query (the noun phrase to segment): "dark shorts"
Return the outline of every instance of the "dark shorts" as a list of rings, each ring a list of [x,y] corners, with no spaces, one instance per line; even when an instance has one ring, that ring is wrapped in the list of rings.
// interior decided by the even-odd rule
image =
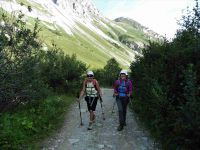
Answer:
[[[96,110],[97,100],[98,102],[98,97],[90,97],[86,96],[85,99],[85,101],[87,102],[87,106],[89,112],[91,110],[94,111]]]

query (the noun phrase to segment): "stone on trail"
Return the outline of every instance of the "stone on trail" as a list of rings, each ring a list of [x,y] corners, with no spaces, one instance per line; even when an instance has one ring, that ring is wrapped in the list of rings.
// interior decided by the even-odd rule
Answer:
[[[87,109],[81,109],[81,112],[87,112]]]
[[[103,149],[104,149],[105,146],[102,144],[98,144],[98,148]]]
[[[78,140],[80,139],[69,139],[70,144],[72,144],[72,145],[80,141]]]
[[[113,147],[113,145],[107,145],[107,147],[112,149]]]
[[[104,125],[102,123],[98,123],[97,122],[96,126],[100,127]]]

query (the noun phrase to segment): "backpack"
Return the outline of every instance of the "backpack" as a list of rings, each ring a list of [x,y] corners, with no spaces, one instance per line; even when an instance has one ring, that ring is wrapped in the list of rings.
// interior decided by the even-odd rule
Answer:
[[[87,81],[88,82],[87,79],[84,82],[85,82],[84,84],[85,84],[85,88],[86,88],[86,95],[89,93],[90,93],[89,95],[93,93],[91,93],[93,88],[93,87],[92,88],[91,87],[88,87]],[[97,89],[97,80],[95,79],[92,80],[92,83],[94,87],[97,92],[95,95],[98,96],[98,89]],[[87,91],[91,91],[91,92],[87,92]],[[87,90],[89,88],[89,90]],[[94,90],[93,90],[94,91]]]
[[[96,85],[97,81],[96,79],[93,79],[92,82],[95,88],[95,90],[99,91],[98,90]],[[87,82],[88,82],[86,78],[84,82],[85,82],[85,87],[87,87]]]
[[[121,82],[123,81],[118,79],[117,81],[117,85],[116,88],[119,94],[119,96],[123,96],[122,97],[126,96],[126,94],[127,94],[129,90],[129,86],[131,81],[130,79],[125,80],[125,84],[123,85],[124,82]]]

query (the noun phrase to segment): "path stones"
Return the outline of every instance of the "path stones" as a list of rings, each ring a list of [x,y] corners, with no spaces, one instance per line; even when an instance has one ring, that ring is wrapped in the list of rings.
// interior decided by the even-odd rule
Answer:
[[[79,142],[79,139],[68,139],[70,143],[70,144],[74,145],[75,143]]]
[[[79,108],[76,103],[72,106],[67,115],[63,126],[59,133],[54,136],[56,138],[50,138],[49,141],[45,145],[46,149],[44,148],[43,150],[103,150],[158,150],[153,142],[149,137],[147,133],[144,129],[140,127],[136,118],[137,116],[128,109],[127,116],[127,125],[122,132],[117,132],[118,120],[117,105],[114,109],[115,113],[111,113],[112,108],[114,99],[111,97],[113,90],[109,89],[104,89],[104,97],[103,95],[104,103],[104,109],[106,120],[102,120],[102,112],[100,103],[97,104],[97,108],[95,114],[97,115],[93,130],[87,130],[89,119],[89,114],[87,110],[87,105],[85,101],[81,101],[81,107],[83,126],[80,126],[80,112]]]
[[[113,145],[107,145],[108,148],[113,149]]]
[[[106,146],[102,144],[98,144],[98,148],[100,149],[104,149],[105,147]]]
[[[87,109],[81,109],[81,112],[87,112]]]

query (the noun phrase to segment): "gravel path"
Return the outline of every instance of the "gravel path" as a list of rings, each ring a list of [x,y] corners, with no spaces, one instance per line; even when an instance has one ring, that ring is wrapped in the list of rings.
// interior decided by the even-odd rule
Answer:
[[[93,126],[93,130],[87,130],[89,119],[89,114],[87,111],[86,103],[83,99],[81,102],[81,109],[84,126],[80,126],[80,116],[79,109],[77,103],[76,103],[71,107],[69,112],[66,117],[63,127],[58,132],[55,136],[50,138],[45,141],[42,150],[102,150],[100,149],[107,150],[154,150],[158,149],[154,145],[154,143],[149,137],[147,132],[138,126],[136,116],[128,109],[127,116],[127,126],[121,131],[117,131],[118,121],[118,117],[117,104],[114,108],[114,113],[112,113],[112,109],[113,105],[115,99],[112,96],[113,92],[112,89],[103,89],[103,107],[105,114],[105,121],[102,117],[102,112],[100,103],[98,101],[96,112],[96,121]]]

